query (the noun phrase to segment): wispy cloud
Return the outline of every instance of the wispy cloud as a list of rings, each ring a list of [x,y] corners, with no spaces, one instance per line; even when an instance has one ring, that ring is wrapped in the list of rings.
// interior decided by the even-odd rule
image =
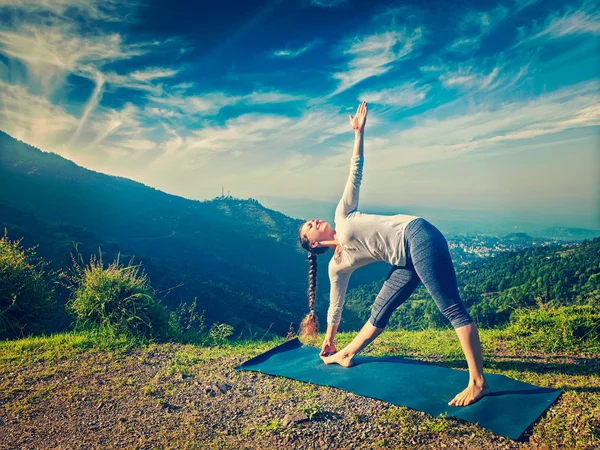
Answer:
[[[396,87],[389,88],[378,91],[372,91],[364,92],[359,96],[359,100],[377,104],[390,105],[401,107],[412,107],[417,105],[423,103],[427,94],[432,87],[428,85],[418,85],[418,82],[414,81],[412,82],[408,82]]]
[[[399,133],[385,136],[391,143],[402,142],[402,158],[398,160],[396,144],[380,149],[373,149],[373,158],[378,163],[369,163],[381,170],[387,170],[396,167],[401,167],[455,157],[465,153],[480,150],[488,150],[506,142],[526,141],[535,137],[556,133],[569,129],[600,125],[600,97],[596,82],[588,82],[551,92],[533,99],[498,105],[493,98],[481,105],[474,111],[470,107],[468,112],[441,117],[448,108],[444,106],[415,118],[415,125]]]
[[[347,3],[348,0],[308,0],[308,4],[312,6],[324,8],[331,8],[339,6]]]
[[[283,127],[287,127],[291,122],[290,118],[283,116],[254,114],[254,113],[242,115],[227,121],[223,127],[210,127],[192,132],[193,136],[188,139],[187,146],[188,150],[201,150],[212,152],[227,150],[236,150],[252,146],[256,143],[265,141],[268,137],[279,132]]]
[[[52,24],[34,23],[24,23],[13,30],[0,30],[0,52],[10,57],[21,61],[27,65],[30,82],[37,81],[50,92],[61,87],[67,74],[75,74],[95,81],[100,78],[114,87],[132,88],[152,91],[158,89],[152,82],[158,79],[171,77],[177,74],[180,70],[166,67],[151,67],[124,74],[108,72],[99,76],[103,66],[112,62],[126,60],[146,54],[158,44],[154,42],[144,42],[133,44],[125,44],[122,36],[117,33],[108,34],[104,33],[88,34],[84,36],[76,23],[65,19],[47,19]]]
[[[531,63],[536,57],[529,52],[512,55],[501,52],[487,58],[471,58],[463,62],[444,62],[438,61],[433,64],[424,65],[419,69],[425,73],[432,74],[436,73],[443,87],[450,89],[455,89],[472,94],[483,91],[492,91],[505,90],[519,85],[528,75]]]
[[[107,64],[139,57],[149,52],[160,53],[159,41],[128,43],[120,33],[107,33],[100,30],[98,20],[109,21],[133,20],[136,3],[111,1],[103,2],[68,0],[49,2],[18,1],[10,0],[1,4],[0,11],[11,17],[11,26],[0,27],[0,52],[12,59],[21,61],[28,70],[11,74],[11,79],[18,82],[5,86],[4,97],[11,97],[6,92],[12,92],[12,101],[20,101],[17,110],[26,111],[30,114],[30,121],[36,125],[24,128],[10,118],[5,119],[5,129],[39,147],[73,157],[71,150],[85,136],[85,148],[95,147],[118,130],[125,129],[131,118],[131,106],[123,108],[122,112],[97,110],[105,92],[124,88],[146,91],[156,96],[163,95],[163,81],[176,76],[182,69],[175,69],[155,65],[120,74],[102,69]],[[68,75],[75,75],[91,80],[94,86],[78,119],[50,109],[48,100],[63,90]],[[54,128],[37,125],[56,122],[56,117],[69,117],[68,125],[62,128],[62,141],[59,147]],[[28,94],[24,86],[35,86],[39,95]],[[33,106],[46,105],[35,113]],[[168,46],[178,39],[167,39]],[[140,149],[139,138],[134,145]],[[48,118],[42,118],[39,114],[48,114]],[[105,115],[114,116],[104,120]],[[71,133],[68,139],[64,133]],[[76,126],[71,126],[75,120]]]
[[[62,78],[65,74],[72,73],[93,79],[89,65],[101,65],[112,61],[128,59],[146,52],[138,45],[131,46],[124,45],[120,34],[103,34],[87,37],[82,36],[74,23],[60,20],[48,19],[53,23],[49,25],[24,23],[15,30],[0,30],[0,51],[8,56],[22,61],[27,65],[30,74],[44,86],[51,87],[51,82],[59,85],[54,78]]]
[[[327,97],[331,97],[346,90],[364,80],[374,76],[382,75],[392,69],[392,63],[408,56],[415,48],[424,35],[421,26],[413,29],[404,28],[355,38],[346,42],[343,54],[352,56],[346,64],[346,70],[334,73],[332,77],[340,81],[336,90]]]
[[[461,52],[465,52],[479,49],[481,39],[498,25],[508,14],[509,10],[501,4],[489,11],[480,12],[472,11],[466,14],[459,23],[458,30],[461,36],[453,41],[448,47],[449,50]]]
[[[473,66],[462,66],[452,71],[444,73],[440,75],[440,80],[445,87],[462,88],[466,89],[475,88],[478,90],[491,89],[498,86],[499,84],[498,76],[500,72],[500,67],[495,67],[488,73],[478,73]]]
[[[535,24],[528,29],[524,27],[519,28],[519,36],[516,46],[535,41],[541,38],[555,39],[570,35],[600,34],[600,10],[595,2],[585,2],[582,6],[576,9],[568,6],[563,12],[554,12],[547,17],[542,25]]]
[[[318,40],[314,40],[295,50],[288,49],[288,48],[280,50],[273,51],[272,56],[292,59],[297,57],[306,52],[318,44],[319,42]]]
[[[2,107],[0,111],[0,128],[18,139],[45,150],[51,150],[64,141],[67,134],[75,128],[78,122],[76,118],[59,106],[55,106],[47,99],[31,93],[27,87],[19,84],[13,84],[0,80],[0,103]]]
[[[92,19],[115,22],[116,21],[132,21],[136,19],[131,9],[125,10],[122,8],[123,2],[119,0],[3,0],[0,4],[0,8],[8,8],[17,9],[22,13],[29,14],[42,13],[49,13],[59,16],[63,16],[70,10],[75,10],[87,17]],[[128,1],[127,5],[131,7],[135,5],[133,1]]]
[[[163,118],[182,118],[183,114],[170,109],[155,107],[146,107],[145,111],[150,115],[152,115]]]
[[[123,108],[119,109],[109,108],[100,108],[100,110],[96,115],[95,120],[86,127],[86,133],[85,140],[89,143],[82,149],[82,153],[93,151],[100,143],[110,140],[111,146],[119,146],[128,139],[132,138],[141,139],[144,134],[151,129],[144,127],[141,121],[142,115],[139,108],[132,103],[126,103]]]
[[[166,94],[161,97],[157,97],[149,96],[148,99],[159,104],[168,106],[173,110],[177,110],[184,114],[197,114],[212,115],[217,114],[223,107],[239,104],[253,105],[283,103],[297,101],[305,99],[305,97],[277,92],[265,92],[257,91],[249,94],[241,95],[234,95],[223,92],[212,92],[200,95],[192,95]]]

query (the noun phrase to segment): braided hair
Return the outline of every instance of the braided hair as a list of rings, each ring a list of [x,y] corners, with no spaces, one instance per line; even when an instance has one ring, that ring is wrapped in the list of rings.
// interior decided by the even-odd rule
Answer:
[[[316,340],[318,330],[319,326],[317,317],[314,308],[316,295],[317,275],[317,255],[322,254],[328,251],[330,247],[326,246],[319,246],[311,249],[309,238],[302,236],[302,225],[298,232],[299,241],[302,248],[308,251],[309,272],[308,273],[308,286],[309,312],[301,322],[299,335],[304,340]],[[340,263],[340,253],[341,247],[339,244],[336,248],[334,258],[336,262]]]

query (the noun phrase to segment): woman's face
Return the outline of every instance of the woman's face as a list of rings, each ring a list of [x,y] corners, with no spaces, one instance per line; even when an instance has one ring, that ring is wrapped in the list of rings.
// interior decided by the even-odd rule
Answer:
[[[309,240],[312,248],[316,247],[312,242],[318,242],[332,239],[332,231],[331,227],[327,222],[317,219],[313,219],[308,221],[303,225],[302,230],[302,236],[306,236]]]

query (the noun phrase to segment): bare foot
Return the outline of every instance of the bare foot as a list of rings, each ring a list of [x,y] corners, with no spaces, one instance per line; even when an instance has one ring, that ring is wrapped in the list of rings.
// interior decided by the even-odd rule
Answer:
[[[330,356],[321,356],[321,359],[327,364],[337,363],[345,367],[352,367],[352,360],[353,356],[343,350],[342,350]]]
[[[486,381],[484,380],[483,384],[475,383],[472,381],[470,381],[466,389],[456,395],[452,401],[448,403],[448,405],[461,406],[466,406],[472,404],[476,402],[483,397],[490,394],[491,391]]]

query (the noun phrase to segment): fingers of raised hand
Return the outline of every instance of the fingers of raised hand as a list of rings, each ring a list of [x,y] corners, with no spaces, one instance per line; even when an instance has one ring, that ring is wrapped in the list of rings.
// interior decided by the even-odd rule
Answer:
[[[359,106],[357,110],[357,115],[366,115],[367,111],[367,106],[366,102],[363,101]]]

